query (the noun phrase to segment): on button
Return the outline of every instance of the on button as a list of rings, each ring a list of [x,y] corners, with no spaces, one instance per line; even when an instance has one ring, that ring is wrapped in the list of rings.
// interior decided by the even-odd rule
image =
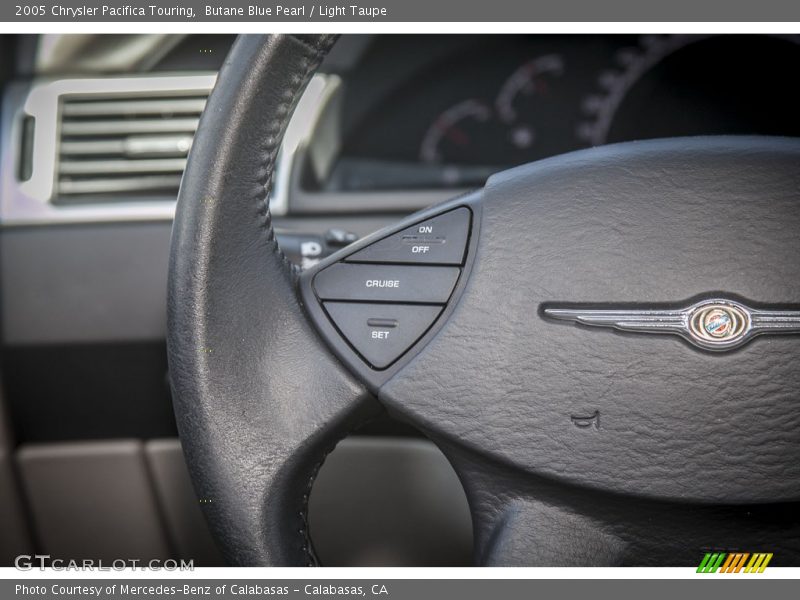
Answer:
[[[365,248],[347,257],[346,261],[363,262],[418,263],[459,265],[463,262],[468,237],[471,213],[469,209],[462,207],[444,213],[416,224],[388,237],[373,243]]]
[[[380,369],[388,367],[417,341],[433,323],[443,310],[441,306],[418,306],[383,304],[372,304],[337,302],[325,302],[324,307],[333,322],[345,338],[363,358],[375,368]]]

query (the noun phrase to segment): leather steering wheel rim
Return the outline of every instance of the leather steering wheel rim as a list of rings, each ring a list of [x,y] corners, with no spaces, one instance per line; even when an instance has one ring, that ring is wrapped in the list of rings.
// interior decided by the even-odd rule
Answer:
[[[307,529],[306,504],[315,472],[334,443],[369,413],[369,398],[364,388],[333,358],[311,328],[294,294],[296,274],[280,251],[274,235],[267,200],[280,141],[292,111],[311,75],[335,39],[327,36],[244,36],[237,41],[220,73],[219,82],[209,100],[182,183],[172,240],[169,299],[169,363],[178,427],[192,478],[213,531],[229,563],[243,565],[302,565],[315,563]],[[306,405],[284,403],[287,397],[307,399]],[[265,448],[282,448],[272,456],[264,456]]]
[[[476,564],[577,565],[662,564],[693,564],[703,547],[780,548],[785,565],[800,562],[796,503],[800,498],[800,407],[772,402],[790,398],[800,379],[792,358],[798,341],[790,335],[760,345],[769,356],[778,356],[769,402],[757,398],[763,365],[749,347],[718,357],[688,347],[682,341],[589,332],[549,322],[542,314],[543,301],[575,301],[581,306],[606,300],[621,289],[640,302],[688,302],[707,292],[733,293],[756,306],[772,302],[784,307],[798,303],[798,205],[800,145],[791,139],[757,138],[641,143],[559,157],[492,177],[485,189],[432,210],[471,207],[476,223],[483,204],[495,208],[482,217],[480,244],[470,250],[476,273],[461,273],[464,298],[441,334],[379,381],[359,376],[358,360],[335,354],[319,332],[324,319],[277,245],[267,201],[280,140],[304,87],[336,38],[332,36],[241,36],[224,64],[201,121],[181,187],[172,241],[168,306],[170,375],[178,427],[195,489],[226,558],[235,565],[316,565],[308,528],[307,501],[316,472],[337,441],[384,408],[424,430],[448,455],[464,485],[474,515]],[[518,231],[526,252],[537,256],[537,285],[510,278],[520,288],[489,292],[513,257],[503,236],[508,223],[525,222],[534,207],[542,224],[540,242]],[[649,227],[637,240],[656,271],[673,273],[667,298],[641,274],[643,262],[629,257],[607,268],[602,261],[629,249],[613,247],[606,229],[629,219],[640,229],[647,211],[669,231]],[[754,216],[730,246],[752,250],[737,258],[736,269],[720,274],[714,234],[705,248],[693,224],[716,218],[719,212]],[[572,243],[583,261],[593,261],[588,292],[571,299],[550,272],[575,273],[579,259],[552,252],[562,239]],[[695,377],[689,387],[679,373],[716,369],[729,364],[729,408],[698,400],[706,395],[717,401],[712,383]],[[642,205],[635,200],[667,185],[678,188],[676,204],[693,217],[679,222],[662,207]],[[660,356],[668,362],[658,379],[692,399],[667,409],[647,374]],[[750,283],[740,273],[759,273],[754,248],[771,257],[777,272]],[[579,399],[554,384],[565,364],[575,367]],[[582,242],[565,228],[574,220],[587,226],[596,247],[580,255]],[[603,432],[577,430],[575,419],[594,410],[603,415]],[[670,238],[690,256],[685,273],[671,271]],[[747,416],[735,435],[718,424],[732,408]],[[613,221],[586,221],[599,198],[607,202]],[[505,360],[481,373],[477,355],[490,351]],[[549,353],[534,353],[518,341],[533,336]],[[630,379],[620,383],[598,372],[609,369],[609,364]],[[493,307],[507,301],[511,324],[493,314]],[[527,372],[509,365],[535,356],[539,363]],[[767,193],[777,205],[762,208],[751,200]],[[722,190],[710,178],[716,172],[734,183]],[[731,439],[742,445],[742,459],[723,447]],[[704,414],[681,420],[699,401]],[[645,357],[637,369],[625,372],[636,356]],[[492,384],[505,405],[492,404]],[[386,235],[385,231],[359,244],[359,249]],[[547,199],[575,197],[575,205]],[[502,338],[521,329],[526,338]],[[334,256],[320,266],[324,269],[342,258]],[[626,285],[608,283],[611,273]]]

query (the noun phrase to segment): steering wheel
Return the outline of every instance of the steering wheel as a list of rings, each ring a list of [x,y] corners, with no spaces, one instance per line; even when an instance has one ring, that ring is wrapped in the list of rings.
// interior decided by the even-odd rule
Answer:
[[[342,251],[302,274],[288,263],[277,244],[267,202],[282,133],[307,82],[336,38],[329,36],[244,36],[235,43],[205,109],[182,183],[171,247],[168,350],[177,424],[200,504],[229,562],[240,565],[316,565],[307,519],[309,492],[322,462],[340,439],[383,410],[416,426],[441,448],[457,472],[471,505],[477,565],[695,565],[710,550],[775,553],[772,564],[800,565],[800,378],[797,304],[800,300],[800,142],[787,138],[741,137],[671,139],[610,145],[564,155],[498,173],[482,189],[419,213]]]

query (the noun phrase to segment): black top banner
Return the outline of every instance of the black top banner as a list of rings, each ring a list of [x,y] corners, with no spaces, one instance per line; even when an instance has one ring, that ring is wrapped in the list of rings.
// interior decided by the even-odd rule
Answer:
[[[564,0],[553,1],[515,0],[346,0],[342,2],[313,2],[302,0],[219,0],[210,2],[205,0],[35,0],[0,3],[0,17],[6,22],[265,22],[579,22],[800,22],[800,3],[795,0],[761,0],[757,2],[742,0]]]

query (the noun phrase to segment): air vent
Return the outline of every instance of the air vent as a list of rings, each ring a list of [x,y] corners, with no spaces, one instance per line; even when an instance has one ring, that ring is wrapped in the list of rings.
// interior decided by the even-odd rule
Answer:
[[[53,202],[60,204],[76,204],[92,202],[175,199],[186,159],[209,92],[193,90],[180,92],[140,92],[121,95],[63,95],[60,99],[60,122],[56,171],[56,192]]]

